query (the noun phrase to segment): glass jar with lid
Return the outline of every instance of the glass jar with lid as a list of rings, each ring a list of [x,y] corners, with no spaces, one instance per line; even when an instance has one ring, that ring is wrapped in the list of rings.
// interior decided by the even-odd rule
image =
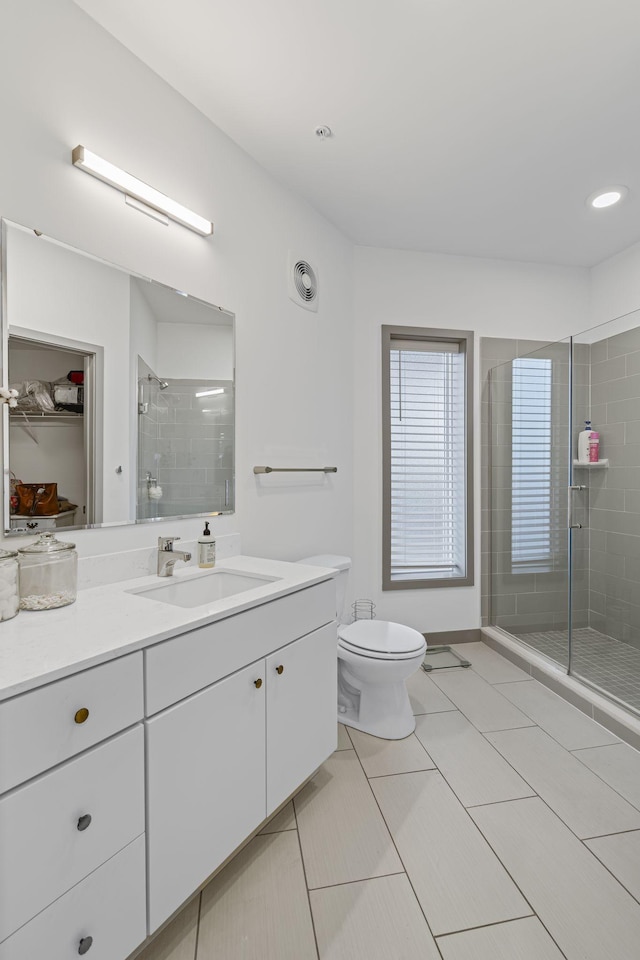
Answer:
[[[19,607],[18,566],[18,554],[14,551],[0,550],[0,621],[10,619],[18,613]]]
[[[43,532],[36,542],[18,550],[20,571],[20,610],[45,610],[64,606],[75,602],[77,594],[77,555],[74,544],[56,540],[54,532]]]

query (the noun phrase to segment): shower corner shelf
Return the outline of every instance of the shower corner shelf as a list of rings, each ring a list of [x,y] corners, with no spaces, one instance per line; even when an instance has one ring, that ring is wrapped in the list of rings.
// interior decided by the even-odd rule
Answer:
[[[576,467],[592,469],[603,469],[609,467],[609,459],[603,459],[593,462],[584,462],[574,459],[573,462],[573,466]]]

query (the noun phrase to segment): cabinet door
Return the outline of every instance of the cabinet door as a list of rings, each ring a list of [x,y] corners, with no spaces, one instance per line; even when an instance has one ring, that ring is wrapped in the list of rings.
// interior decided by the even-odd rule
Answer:
[[[267,686],[267,815],[272,812],[335,750],[337,743],[337,632],[335,621],[294,642],[266,659]]]
[[[147,741],[149,932],[154,932],[163,921],[189,897],[265,817],[265,683],[264,660],[211,686],[161,713],[146,723]]]

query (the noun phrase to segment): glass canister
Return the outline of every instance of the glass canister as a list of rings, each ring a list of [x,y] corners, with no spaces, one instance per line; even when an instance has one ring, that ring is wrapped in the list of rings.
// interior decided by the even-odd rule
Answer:
[[[18,613],[19,607],[18,564],[18,554],[14,551],[0,550],[0,621],[12,618]]]
[[[74,544],[57,540],[53,532],[42,532],[36,542],[18,550],[20,573],[20,610],[45,610],[64,606],[75,602],[77,594],[77,555]]]

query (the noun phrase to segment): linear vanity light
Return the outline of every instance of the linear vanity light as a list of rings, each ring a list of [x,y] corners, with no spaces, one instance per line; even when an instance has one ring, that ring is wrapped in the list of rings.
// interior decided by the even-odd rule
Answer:
[[[203,236],[210,236],[213,232],[213,223],[200,216],[147,184],[93,153],[80,144],[73,149],[72,160],[74,165],[106,183],[120,190],[127,196],[131,197],[164,214],[171,219]]]
[[[217,389],[213,389],[201,392],[196,392],[194,396],[198,398],[202,397],[206,397],[221,394],[225,392],[223,387]]]

